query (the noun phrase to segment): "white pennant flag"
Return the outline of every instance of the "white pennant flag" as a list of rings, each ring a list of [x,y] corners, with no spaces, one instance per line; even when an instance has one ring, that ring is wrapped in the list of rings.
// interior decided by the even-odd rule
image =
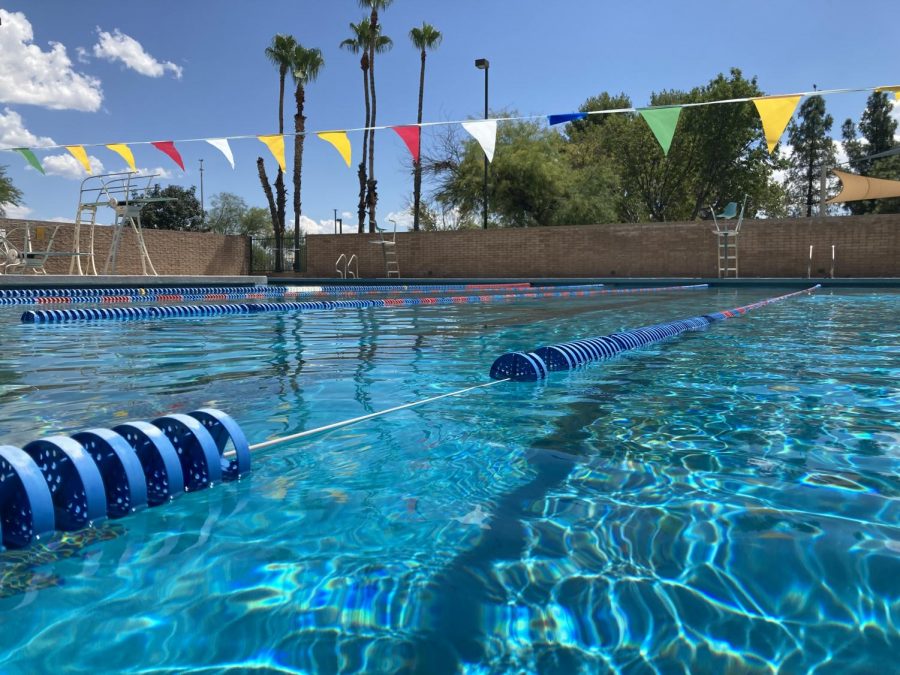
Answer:
[[[495,149],[497,128],[496,120],[482,120],[478,121],[463,122],[462,126],[480,145],[484,152],[489,162],[492,162]]]
[[[207,139],[207,142],[219,150],[226,158],[229,162],[233,170],[235,168],[235,164],[232,152],[229,143],[227,139]]]

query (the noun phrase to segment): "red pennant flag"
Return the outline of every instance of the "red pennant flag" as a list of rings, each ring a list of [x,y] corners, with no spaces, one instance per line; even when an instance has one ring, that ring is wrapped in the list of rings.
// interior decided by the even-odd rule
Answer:
[[[182,158],[172,141],[162,141],[160,142],[152,142],[151,144],[159,150],[168,156],[184,171],[185,169]]]
[[[415,163],[419,161],[420,147],[420,127],[417,125],[409,125],[405,126],[397,126],[391,127],[402,139],[412,155]]]

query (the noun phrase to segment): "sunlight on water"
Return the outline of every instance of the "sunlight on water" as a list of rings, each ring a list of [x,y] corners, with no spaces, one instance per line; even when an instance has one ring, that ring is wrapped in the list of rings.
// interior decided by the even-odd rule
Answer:
[[[0,553],[0,668],[3,672],[165,670],[228,666],[291,671],[402,672],[890,672],[900,651],[900,293],[825,290],[573,372],[553,374],[546,383],[506,383],[256,454],[253,475],[82,533],[63,534],[30,550]],[[252,443],[488,381],[490,363],[502,353],[725,309],[780,293],[777,288],[453,306],[50,326],[20,326],[15,309],[0,309],[0,441],[19,446],[40,436],[215,406],[237,418]]]

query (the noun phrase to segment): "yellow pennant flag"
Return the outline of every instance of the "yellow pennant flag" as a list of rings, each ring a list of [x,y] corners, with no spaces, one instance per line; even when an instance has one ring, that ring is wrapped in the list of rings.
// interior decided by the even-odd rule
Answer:
[[[342,131],[334,131],[332,132],[323,132],[316,134],[319,138],[333,145],[341,155],[349,168],[351,165],[351,145],[346,132]]]
[[[789,122],[801,98],[800,94],[792,96],[777,96],[752,99],[761,118],[769,152],[771,154]]]
[[[88,174],[92,174],[92,171],[89,159],[83,146],[77,145],[75,146],[65,146],[66,150],[82,165]]]
[[[286,171],[284,136],[282,135],[265,135],[261,136],[258,136],[258,139],[267,146],[272,154],[275,158],[283,172]]]
[[[132,171],[136,171],[135,161],[131,150],[127,144],[108,144],[106,147],[120,155],[127,163]]]
[[[883,86],[877,87],[875,89],[876,92],[893,92],[896,100],[900,101],[900,86]]]

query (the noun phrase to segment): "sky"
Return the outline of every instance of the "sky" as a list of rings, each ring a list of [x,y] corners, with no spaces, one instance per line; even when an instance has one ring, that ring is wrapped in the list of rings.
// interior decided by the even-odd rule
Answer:
[[[459,120],[483,115],[484,74],[473,66],[476,58],[490,59],[490,108],[534,115],[575,111],[588,97],[604,91],[628,93],[635,105],[646,104],[652,91],[693,88],[734,66],[755,77],[766,94],[825,89],[900,84],[896,42],[900,5],[896,0],[791,0],[742,2],[730,0],[636,0],[629,2],[518,0],[396,0],[380,19],[395,47],[376,61],[378,124],[415,123],[420,59],[408,38],[409,29],[427,20],[444,34],[442,45],[427,60],[424,121]],[[157,0],[137,4],[120,0],[0,0],[0,147],[82,144],[269,134],[277,132],[278,75],[263,53],[275,33],[292,33],[304,46],[321,48],[326,64],[317,81],[307,87],[306,112],[309,131],[362,127],[364,112],[359,58],[337,47],[364,13],[355,0],[273,0],[250,2],[239,0]],[[265,157],[271,177],[276,163],[257,139],[232,141],[236,168],[205,142],[177,143],[186,165],[185,173],[152,146],[133,147],[140,169],[161,174],[160,182],[199,187],[199,159],[204,159],[206,207],[217,192],[234,192],[252,206],[266,205],[256,170],[256,157]],[[358,185],[355,170],[362,134],[350,134],[355,159],[349,170],[333,147],[314,137],[307,138],[303,157],[302,224],[309,233],[332,231],[333,208],[344,217],[345,231],[354,231]],[[0,152],[0,163],[24,194],[25,205],[6,209],[9,216],[48,219],[74,219],[83,169],[63,150],[38,151],[48,175],[42,176],[15,153]],[[388,129],[376,137],[376,174],[379,184],[378,224],[391,228],[390,218],[406,227],[411,219],[405,211],[412,189],[406,146]],[[834,137],[846,117],[859,120],[867,94],[830,95],[825,103],[835,119]],[[95,172],[125,170],[125,162],[106,148],[89,149]],[[292,126],[293,107],[288,98],[286,126]]]

